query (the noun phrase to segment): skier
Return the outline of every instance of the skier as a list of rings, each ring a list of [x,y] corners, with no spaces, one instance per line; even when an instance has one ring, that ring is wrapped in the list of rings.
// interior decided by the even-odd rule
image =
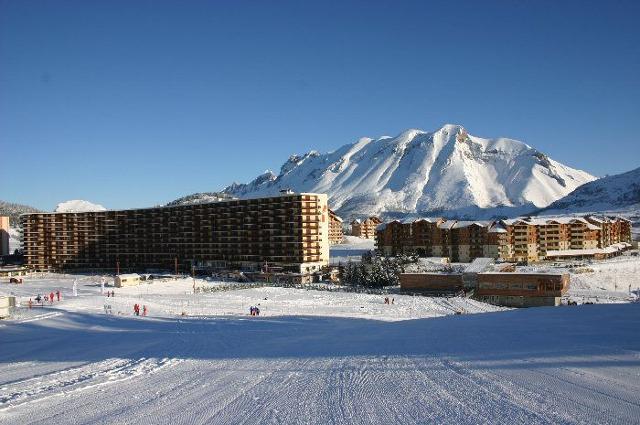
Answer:
[[[52,291],[49,296],[50,303],[53,304],[54,298],[54,294]]]
[[[143,316],[146,316],[147,314],[147,309],[146,305],[143,305]]]
[[[107,291],[107,297],[110,297],[110,293],[111,292]]]
[[[255,307],[255,312],[256,316],[259,316],[260,312],[259,308],[257,307]]]
[[[44,302],[48,302],[48,295],[45,295],[44,298]]]
[[[58,289],[56,292],[57,301],[60,301],[61,297],[60,292]]]
[[[135,314],[137,317],[138,313],[138,305],[136,304],[134,304],[133,308],[134,312],[134,316]]]
[[[111,297],[115,297],[115,292],[113,289],[111,292]]]
[[[37,303],[41,303],[42,299],[41,295],[39,293],[35,299]]]
[[[32,304],[33,304],[31,297],[28,302],[28,306],[30,310],[32,308]]]

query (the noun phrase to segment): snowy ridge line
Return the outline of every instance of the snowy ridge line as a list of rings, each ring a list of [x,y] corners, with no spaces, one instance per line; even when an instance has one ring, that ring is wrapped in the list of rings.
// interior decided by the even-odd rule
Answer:
[[[313,151],[301,156],[293,155],[284,163],[278,175],[268,171],[246,184],[231,184],[222,192],[241,198],[254,198],[277,195],[281,189],[289,188],[297,192],[328,193],[331,207],[346,220],[374,215],[382,215],[395,218],[415,214],[445,214],[458,217],[479,219],[507,215],[514,216],[531,213],[567,195],[580,186],[597,179],[589,173],[563,165],[523,142],[506,138],[490,139],[472,136],[460,125],[448,124],[435,131],[408,130],[396,136],[361,140],[325,154]]]
[[[167,366],[182,362],[182,359],[156,358],[148,359],[143,357],[136,360],[110,359],[64,370],[11,383],[0,388],[0,412],[25,404],[53,397],[66,395],[96,387],[125,381],[138,376],[156,372]]]

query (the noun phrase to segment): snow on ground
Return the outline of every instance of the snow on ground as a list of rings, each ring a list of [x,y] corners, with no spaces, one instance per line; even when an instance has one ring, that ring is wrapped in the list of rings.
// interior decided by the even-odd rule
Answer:
[[[112,288],[112,277],[45,274],[39,276],[27,277],[23,285],[0,284],[0,294],[14,294],[24,304],[39,294],[43,295],[60,290],[64,301],[58,308],[66,310],[98,314],[103,312],[106,303],[115,314],[131,315],[134,304],[146,305],[153,317],[173,317],[185,314],[189,316],[242,316],[248,314],[250,306],[258,306],[263,317],[295,315],[345,317],[391,321],[452,315],[459,312],[474,313],[504,310],[497,307],[466,298],[457,297],[445,298],[434,298],[404,295],[391,295],[395,302],[392,306],[384,304],[384,295],[378,295],[296,289],[294,288],[266,287],[208,293],[193,294],[193,279],[189,278],[153,281],[130,287]],[[223,283],[196,279],[196,288],[210,288]],[[100,295],[102,281],[107,282],[103,292],[115,291],[113,298]],[[73,297],[73,281],[77,281],[78,297]]]
[[[173,424],[282,423],[506,423],[599,423],[622,424],[640,423],[640,303],[503,310],[461,298],[440,299],[395,295],[396,305],[384,305],[381,295],[374,295],[267,287],[192,295],[193,280],[188,278],[115,289],[115,298],[101,296],[101,279],[111,283],[111,277],[44,274],[27,277],[23,285],[0,284],[0,294],[13,293],[23,301],[38,293],[62,290],[63,301],[22,313],[12,320],[0,322],[0,424],[159,423]],[[631,276],[637,263],[621,261],[603,265],[597,276]],[[131,306],[135,302],[150,306],[150,317],[132,317]],[[594,287],[597,278],[581,274],[585,291]],[[248,317],[248,306],[260,304],[261,317]],[[115,315],[104,314],[104,303],[112,305]],[[197,280],[196,286],[215,286],[221,284]],[[484,314],[452,314],[460,309]],[[71,295],[74,279],[77,283],[78,297]]]
[[[50,308],[42,319],[6,324],[0,333],[0,424],[155,423],[338,423],[597,423],[628,424],[640,421],[640,341],[635,337],[640,321],[640,304],[629,304],[531,309],[396,322],[329,317],[284,316],[280,317],[138,318]]]
[[[622,302],[636,298],[636,293],[640,295],[640,257],[632,257],[625,256],[605,261],[592,263],[577,269],[572,273],[569,293],[570,299],[602,303],[609,302]]]
[[[345,235],[343,243],[330,246],[330,260],[332,264],[345,263],[349,261],[356,262],[360,262],[363,254],[372,250],[375,248],[375,241],[372,239],[366,239],[355,236]]]

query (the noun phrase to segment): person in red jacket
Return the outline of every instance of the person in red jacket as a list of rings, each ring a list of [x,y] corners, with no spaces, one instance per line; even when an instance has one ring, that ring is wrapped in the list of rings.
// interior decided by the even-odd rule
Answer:
[[[49,295],[49,299],[51,304],[53,303],[54,299],[54,294],[52,291]]]

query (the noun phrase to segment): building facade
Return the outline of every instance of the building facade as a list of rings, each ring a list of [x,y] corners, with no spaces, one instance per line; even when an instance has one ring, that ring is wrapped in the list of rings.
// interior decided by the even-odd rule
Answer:
[[[27,214],[22,216],[24,253],[26,265],[37,270],[112,270],[171,269],[178,268],[184,271],[194,266],[245,269],[255,270],[265,266],[300,273],[315,272],[329,262],[329,224],[326,194],[301,193],[249,200],[233,200],[202,204],[127,210],[74,213],[47,213]]]
[[[343,231],[343,220],[332,210],[328,208],[329,230],[329,244],[341,244],[344,238]]]
[[[0,216],[0,255],[10,255],[9,242],[9,231],[10,221],[8,216]]]
[[[570,283],[570,277],[568,273],[498,273],[489,272],[478,274],[478,283],[473,298],[492,304],[511,307],[559,306],[561,302],[561,297],[568,291]]]
[[[447,257],[456,262],[469,262],[476,258],[486,257],[518,262],[535,262],[550,257],[554,258],[590,255],[596,257],[614,255],[631,243],[631,222],[622,218],[586,216],[582,217],[524,218],[494,221],[465,221],[423,218],[415,220],[393,221],[379,225],[376,229],[376,248],[385,255],[390,256],[411,252],[426,257]]]
[[[473,298],[492,304],[513,307],[548,306],[560,305],[561,298],[568,291],[570,283],[570,274],[547,273],[495,272],[474,273],[473,279],[465,281],[465,273],[401,273],[399,277],[401,290],[407,292],[439,295],[459,293],[465,291],[472,294]]]
[[[376,229],[376,245],[378,250],[387,256],[394,256],[403,253],[414,253],[421,257],[446,257],[455,262],[468,262],[480,257],[489,257],[498,258],[501,251],[502,240],[506,237],[506,230],[495,222],[483,221],[448,221],[442,218],[419,218],[401,221],[397,220],[378,225]]]
[[[351,235],[359,237],[369,239],[374,239],[376,232],[376,227],[383,222],[378,217],[372,216],[362,220],[356,219],[351,222]]]

